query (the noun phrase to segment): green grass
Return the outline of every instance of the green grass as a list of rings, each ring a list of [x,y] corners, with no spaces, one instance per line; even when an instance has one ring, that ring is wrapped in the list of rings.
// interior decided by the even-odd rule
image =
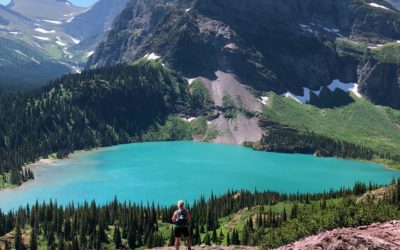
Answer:
[[[10,179],[10,173],[7,173],[3,175],[0,175],[0,190],[3,189],[12,188],[17,186],[10,183],[7,181],[5,181]]]
[[[302,105],[291,99],[278,96],[271,92],[269,104],[264,107],[263,114],[271,121],[297,129],[301,131],[310,131],[336,139],[343,140],[367,146],[381,152],[397,153],[400,152],[400,111],[381,106],[377,106],[364,99],[355,98],[353,103],[340,108],[326,109],[321,109],[311,105]]]
[[[378,59],[380,61],[384,63],[389,63],[400,64],[400,44],[398,43],[388,43],[380,47],[372,50],[374,57]]]

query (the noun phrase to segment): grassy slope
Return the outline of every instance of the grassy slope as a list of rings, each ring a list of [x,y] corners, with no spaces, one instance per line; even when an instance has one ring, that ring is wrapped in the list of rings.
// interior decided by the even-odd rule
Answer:
[[[291,99],[281,97],[272,93],[267,105],[264,108],[263,112],[269,120],[298,129],[302,131],[311,131],[337,139],[344,140],[368,146],[380,152],[385,152],[396,153],[400,152],[400,111],[385,107],[374,105],[366,100],[362,99],[357,99],[349,105],[343,107],[331,109],[322,109],[309,105],[302,105]]]

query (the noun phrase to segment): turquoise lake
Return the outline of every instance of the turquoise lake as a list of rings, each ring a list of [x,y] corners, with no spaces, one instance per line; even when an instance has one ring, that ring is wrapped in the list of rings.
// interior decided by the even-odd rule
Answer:
[[[4,210],[17,208],[21,205],[52,199],[63,205],[72,201],[76,204],[94,199],[101,204],[110,201],[116,196],[121,200],[128,200],[134,202],[141,202],[154,201],[159,204],[168,205],[174,204],[179,198],[191,202],[203,195],[208,196],[213,192],[220,195],[230,189],[265,190],[271,190],[285,192],[321,192],[332,188],[351,187],[356,181],[371,182],[381,184],[388,184],[392,178],[400,176],[400,172],[389,170],[381,166],[369,163],[328,158],[318,158],[307,155],[295,155],[258,152],[243,147],[191,142],[162,142],[158,143],[140,143],[117,146],[89,152],[79,152],[66,159],[33,168],[36,179],[18,188],[0,191],[0,208]]]

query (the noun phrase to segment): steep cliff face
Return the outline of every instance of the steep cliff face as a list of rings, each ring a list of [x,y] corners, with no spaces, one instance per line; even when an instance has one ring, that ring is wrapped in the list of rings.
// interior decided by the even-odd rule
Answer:
[[[211,81],[218,78],[216,72],[220,70],[232,74],[240,83],[251,87],[257,91],[274,91],[280,94],[287,91],[300,95],[305,87],[315,90],[327,85],[334,79],[339,79],[345,82],[359,82],[363,94],[375,103],[398,107],[399,87],[394,73],[397,63],[368,68],[368,54],[376,64],[383,64],[370,47],[375,47],[400,40],[400,13],[388,3],[382,0],[371,2],[363,0],[326,1],[312,0],[223,0],[180,1],[166,0],[154,0],[150,1],[132,0],[116,21],[107,40],[99,46],[96,52],[88,62],[88,67],[98,67],[130,62],[152,52],[160,56],[164,63],[188,77],[201,76]],[[347,42],[337,42],[341,39]]]
[[[80,40],[85,44],[90,43],[94,44],[90,47],[96,46],[98,42],[105,38],[107,33],[111,28],[113,21],[121,12],[125,7],[128,0],[100,0],[93,5],[90,9],[76,16],[72,16],[62,25],[62,29],[67,33],[73,37]]]
[[[106,41],[100,43],[94,55],[88,61],[88,67],[101,67],[113,65],[124,62],[130,62],[136,58],[137,49],[143,44],[146,39],[151,33],[161,18],[167,6],[168,0],[151,0],[147,1],[143,0],[132,0],[128,2],[126,7],[115,21]]]

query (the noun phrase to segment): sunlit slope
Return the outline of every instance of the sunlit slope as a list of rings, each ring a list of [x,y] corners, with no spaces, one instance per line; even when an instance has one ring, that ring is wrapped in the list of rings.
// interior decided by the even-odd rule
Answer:
[[[386,107],[374,105],[365,99],[354,99],[354,102],[342,107],[322,109],[314,106],[301,104],[291,99],[278,96],[278,95],[271,93],[267,105],[263,108],[263,113],[268,120],[297,129],[301,131],[310,131],[337,139],[364,145],[382,152],[396,153],[400,152],[400,111]]]

